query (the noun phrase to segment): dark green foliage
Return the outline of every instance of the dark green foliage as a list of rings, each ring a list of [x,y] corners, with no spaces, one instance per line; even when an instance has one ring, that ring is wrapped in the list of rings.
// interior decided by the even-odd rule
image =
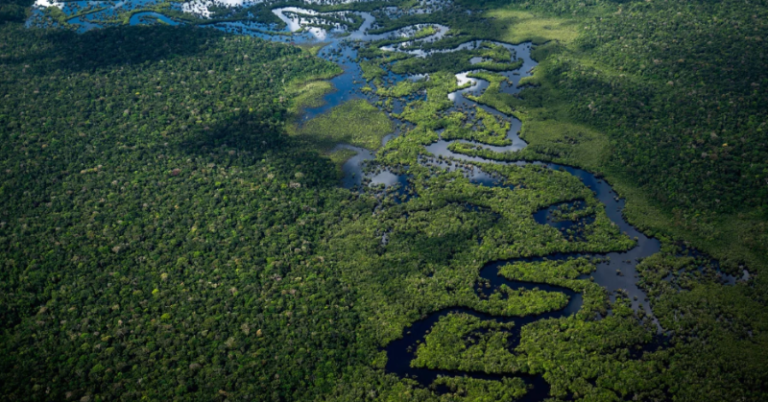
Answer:
[[[392,71],[398,74],[414,74],[433,73],[439,71],[448,71],[454,73],[475,69],[482,68],[495,71],[500,71],[513,70],[522,64],[517,62],[507,63],[482,63],[479,65],[473,65],[469,62],[472,57],[481,56],[482,52],[478,50],[460,50],[460,51],[449,53],[437,53],[427,58],[412,57],[407,59],[395,62],[391,67]]]
[[[548,72],[573,99],[573,115],[605,130],[614,140],[614,162],[637,180],[644,190],[670,207],[727,212],[743,208],[765,208],[768,197],[768,128],[765,113],[768,103],[765,93],[768,86],[768,55],[763,41],[768,37],[768,9],[764,4],[746,7],[738,1],[710,2],[698,1],[627,2],[619,13],[608,14],[599,20],[587,20],[579,44],[591,57],[615,70],[617,74],[607,75],[597,69],[563,59],[548,66]]]
[[[32,0],[0,0],[0,24],[7,22],[23,22],[27,15],[27,9],[35,2]]]
[[[764,303],[765,294],[758,285],[738,281],[734,286],[723,286],[720,282],[722,273],[715,269],[705,256],[692,257],[684,255],[678,245],[668,242],[662,252],[643,261],[638,267],[644,285],[652,297],[651,303],[661,325],[673,333],[670,349],[651,354],[648,358],[661,362],[667,367],[667,373],[660,380],[684,400],[764,400],[765,385],[768,380],[768,372],[765,367],[768,338],[768,319]],[[734,388],[734,382],[742,385]]]
[[[430,157],[424,147],[442,136],[503,145],[506,124],[481,113],[475,123],[449,111],[448,93],[458,88],[452,73],[470,68],[469,57],[487,57],[484,69],[505,70],[517,67],[498,46],[419,59],[361,48],[364,69],[382,96],[401,97],[426,89],[428,99],[409,102],[398,117],[416,126],[381,149],[373,167],[408,168],[412,200],[397,204],[392,190],[353,192],[337,188],[336,164],[317,153],[317,143],[284,134],[291,98],[307,79],[331,77],[339,68],[297,48],[194,28],[128,27],[78,34],[27,30],[11,22],[0,27],[0,257],[0,395],[7,400],[222,400],[293,401],[328,400],[495,401],[517,399],[527,392],[522,379],[512,377],[497,381],[442,376],[429,389],[382,371],[387,357],[378,349],[401,335],[404,327],[436,311],[456,305],[499,316],[531,316],[564,307],[568,296],[559,292],[499,290],[488,297],[477,292],[479,269],[490,261],[564,253],[599,253],[629,249],[635,243],[613,226],[591,190],[569,174],[536,166],[480,165],[512,189],[478,187],[463,176],[422,162]],[[524,1],[456,1],[444,11],[389,20],[376,12],[382,31],[421,22],[450,25],[451,35],[425,48],[450,48],[470,39],[515,40],[506,22],[528,18],[516,28],[550,31],[550,22],[517,9],[563,17],[563,40],[536,48],[538,86],[514,96],[498,93],[502,77],[482,73],[496,93],[478,99],[507,114],[520,113],[529,133],[535,121],[561,142],[536,144],[519,153],[494,154],[471,145],[452,144],[453,150],[500,159],[561,159],[583,163],[576,148],[597,135],[569,125],[576,120],[609,134],[608,165],[626,174],[666,208],[693,214],[763,208],[768,197],[765,138],[766,5],[735,2],[530,0]],[[518,328],[458,313],[441,319],[417,350],[416,366],[505,374],[521,372],[545,377],[554,398],[584,400],[765,400],[768,334],[764,274],[729,287],[718,282],[718,271],[664,239],[664,250],[638,265],[639,280],[667,337],[654,336],[658,328],[635,313],[620,295],[611,303],[604,289],[588,279],[595,262],[582,257],[561,261],[518,262],[499,269],[507,279],[564,286],[582,294],[583,308],[571,318],[539,320]],[[582,199],[584,210],[557,209],[555,218],[595,217],[579,242],[533,220],[532,214],[548,205]],[[247,20],[278,22],[266,4],[234,9],[214,7],[214,21]],[[383,88],[387,69],[403,73],[432,72],[429,81]],[[23,21],[28,3],[0,2],[0,21]],[[310,6],[320,10],[344,9],[375,10],[385,2]],[[169,10],[168,14],[194,25],[212,22]],[[462,8],[502,10],[495,19]],[[510,330],[521,330],[518,347],[510,348]],[[738,275],[738,261],[729,260],[722,269]],[[295,1],[271,4],[307,6]]]
[[[512,328],[512,324],[500,324],[482,319],[466,314],[449,314],[442,318],[433,327],[425,339],[425,343],[420,344],[416,352],[416,357],[411,364],[415,367],[426,367],[431,369],[456,370],[467,372],[478,372],[502,374],[518,371],[516,359],[507,349],[509,335],[502,330]]]
[[[358,358],[356,349],[340,347],[353,342],[356,312],[325,307],[343,302],[348,290],[327,272],[310,269],[319,260],[310,253],[334,222],[368,208],[366,202],[349,203],[350,194],[336,189],[336,172],[332,163],[283,134],[282,83],[336,69],[296,48],[194,28],[120,28],[87,33],[27,31],[13,24],[0,28],[4,65],[1,79],[2,195],[0,310],[3,332],[0,382],[3,396],[15,400],[67,399],[67,391],[76,397],[100,395],[104,400],[177,397],[208,400],[233,389],[246,400],[265,394],[299,401],[329,388],[343,367]]]
[[[411,167],[419,198],[401,206],[336,188],[336,167],[306,144],[283,133],[288,104],[283,83],[331,74],[337,68],[295,48],[200,29],[159,27],[107,29],[80,36],[69,32],[40,32],[5,26],[2,41],[15,44],[3,54],[7,66],[2,77],[3,212],[0,240],[3,246],[1,391],[8,398],[25,400],[81,398],[109,399],[174,398],[209,400],[217,395],[252,400],[309,400],[327,394],[363,374],[368,385],[391,382],[369,368],[378,358],[377,348],[398,336],[406,325],[429,311],[459,304],[496,314],[525,315],[563,306],[562,293],[536,299],[538,292],[481,300],[474,292],[478,269],[488,260],[569,250],[618,250],[629,245],[603,216],[593,227],[594,238],[586,244],[571,244],[554,229],[535,223],[530,214],[542,207],[574,197],[591,199],[591,192],[569,175],[535,167],[487,167],[529,190],[489,190],[472,185],[458,173],[437,175],[430,168]],[[386,158],[396,164],[410,161],[411,143],[392,141]],[[416,123],[447,106],[441,101],[414,106],[409,115]],[[456,85],[443,73],[429,82],[431,91],[445,94]],[[469,201],[490,207],[490,212],[473,212],[462,206]],[[379,202],[387,213],[370,214]],[[384,232],[389,232],[389,244],[380,244]],[[497,223],[494,214],[505,214]]]
[[[561,398],[570,395],[587,400],[613,401],[631,399],[631,395],[638,394],[648,397],[663,397],[663,391],[657,385],[662,365],[653,361],[630,359],[629,352],[631,347],[639,346],[651,340],[650,331],[638,324],[627,299],[621,299],[612,305],[614,314],[599,321],[585,321],[574,318],[538,321],[523,328],[521,345],[515,351],[525,356],[523,369],[532,373],[542,373],[547,381],[552,385],[551,394]]]
[[[447,386],[450,392],[440,399],[446,401],[465,402],[463,401],[482,402],[511,401],[519,398],[526,394],[526,385],[522,379],[518,378],[504,378],[500,381],[493,381],[462,377],[442,377],[435,380],[435,385],[441,386]]]

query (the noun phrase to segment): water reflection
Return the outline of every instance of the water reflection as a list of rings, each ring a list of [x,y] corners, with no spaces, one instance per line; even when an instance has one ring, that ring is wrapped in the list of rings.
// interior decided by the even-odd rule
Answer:
[[[153,23],[158,22],[174,26],[179,25],[179,23],[169,18],[162,14],[155,12],[140,12],[131,16],[130,20],[130,24],[132,25],[149,24]]]

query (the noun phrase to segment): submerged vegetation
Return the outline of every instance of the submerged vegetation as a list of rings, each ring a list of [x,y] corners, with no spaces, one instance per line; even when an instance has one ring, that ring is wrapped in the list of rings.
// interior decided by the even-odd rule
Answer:
[[[42,400],[479,401],[533,399],[593,401],[662,400],[762,401],[768,396],[768,318],[766,314],[768,233],[766,120],[766,4],[745,7],[739,2],[530,0],[432,2],[393,0],[343,4],[274,1],[241,7],[210,6],[208,19],[164,2],[108,15],[109,28],[82,33],[25,28],[29,3],[5,1],[0,7],[0,199],[0,395],[7,400]],[[366,11],[376,18],[374,34],[417,25],[407,36],[352,43],[326,52],[315,41],[294,46],[276,42],[299,40],[271,10],[284,5],[321,11]],[[617,225],[616,212],[594,191],[605,178],[627,199],[626,218],[660,240],[661,251],[632,261],[609,261],[643,242]],[[362,83],[351,99],[308,120],[302,115],[336,91],[328,79],[347,72],[328,60],[355,62]],[[646,300],[602,286],[608,264],[628,263]],[[339,142],[372,151],[359,187],[339,188],[339,167],[356,153]],[[309,18],[301,29],[363,26],[362,14],[350,12]],[[152,9],[184,25],[125,26],[136,12]],[[506,43],[533,42],[534,75],[515,82],[524,62]],[[236,21],[256,24],[252,31],[274,42],[207,27]],[[598,173],[591,185],[565,169],[520,161],[561,163]],[[35,17],[71,29],[69,15],[52,6]],[[455,74],[472,71],[467,75],[488,84],[481,92],[467,92]],[[405,179],[394,186],[366,185],[380,172]],[[528,147],[517,151],[497,151],[513,144],[514,118]],[[400,376],[388,368],[407,359],[407,369],[440,375]],[[405,44],[399,51],[382,51],[382,45]],[[465,160],[445,158],[442,146]],[[103,10],[77,9],[79,17]]]

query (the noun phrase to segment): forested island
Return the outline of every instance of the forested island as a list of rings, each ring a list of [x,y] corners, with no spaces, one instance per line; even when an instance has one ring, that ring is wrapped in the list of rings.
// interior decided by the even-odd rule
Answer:
[[[93,1],[1,0],[0,13],[0,400],[28,401],[501,401],[768,401],[768,7],[766,0],[435,0]]]

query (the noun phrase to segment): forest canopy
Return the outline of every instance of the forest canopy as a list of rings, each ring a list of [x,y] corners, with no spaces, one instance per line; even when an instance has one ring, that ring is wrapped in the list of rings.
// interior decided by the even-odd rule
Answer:
[[[43,9],[21,0],[0,0],[0,398],[9,400],[392,401],[434,402],[515,400],[582,401],[762,401],[768,399],[768,275],[768,149],[766,145],[768,3],[763,2],[537,0],[316,2],[274,1],[237,7],[211,5],[206,16],[183,11],[181,3],[159,2],[106,15],[103,28],[80,32],[58,5]],[[376,20],[369,33],[403,32],[393,37],[349,41],[337,47],[301,38],[336,26],[339,43],[366,22],[363,11]],[[293,33],[272,9],[285,6],[302,7],[294,17],[306,21]],[[104,11],[74,4],[78,18]],[[370,155],[353,174],[339,168]],[[140,12],[154,12],[141,24],[130,22]],[[352,186],[340,184],[339,174],[359,180]],[[326,110],[303,120],[306,109]],[[346,101],[326,105],[333,95]]]

